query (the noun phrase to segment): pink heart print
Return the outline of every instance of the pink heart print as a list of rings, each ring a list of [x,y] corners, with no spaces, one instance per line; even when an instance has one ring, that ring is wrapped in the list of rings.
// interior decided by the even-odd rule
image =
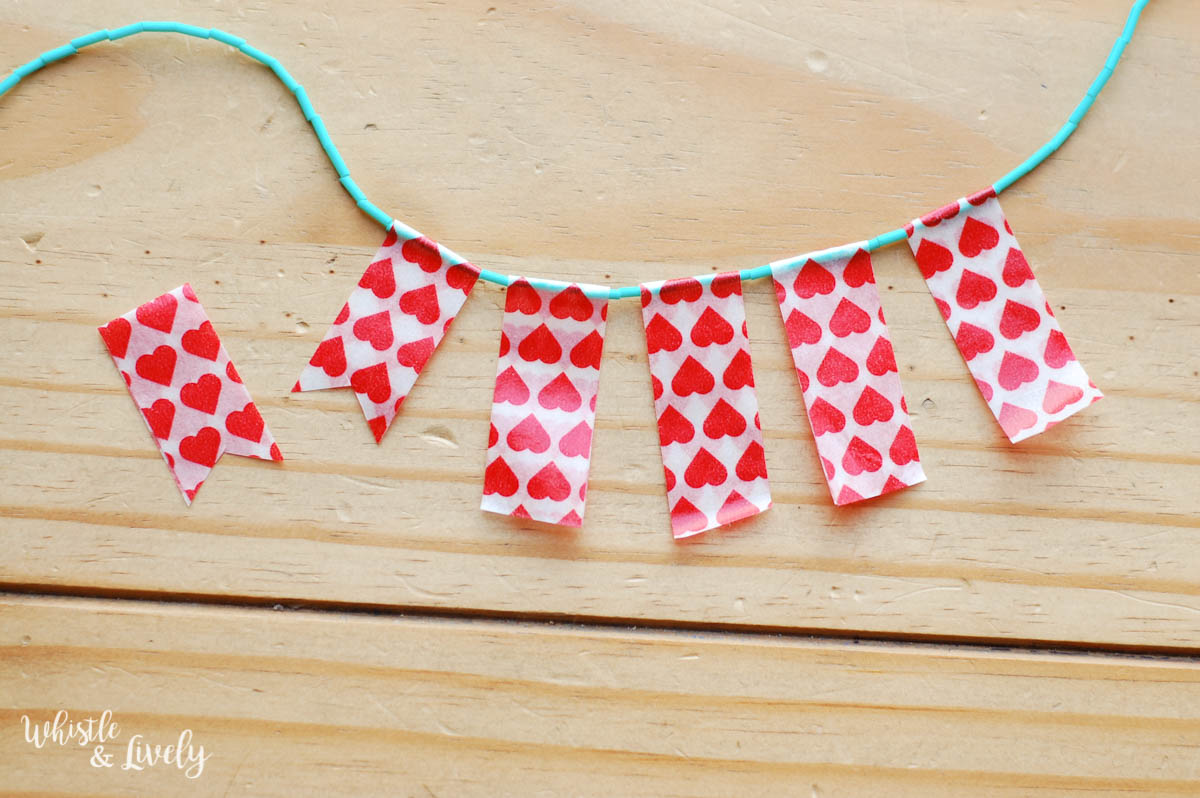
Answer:
[[[283,457],[190,285],[185,284],[101,326],[98,330],[155,440],[188,505],[223,453],[280,461]]]
[[[353,388],[376,441],[380,442],[413,385],[469,295],[480,273],[471,263],[447,261],[436,243],[424,237],[401,240],[393,227],[296,383],[293,392],[345,387]]]
[[[704,282],[690,278],[641,285],[642,309],[672,529],[675,539],[687,537],[764,512],[771,502],[739,274],[727,272]]]
[[[591,299],[584,291],[606,292],[599,286],[533,284],[520,278],[508,286],[491,420],[481,510],[563,526],[580,527],[584,516],[596,402],[607,315],[607,299]]]
[[[875,497],[925,481],[887,327],[883,315],[869,253],[861,246],[853,254],[772,267],[775,291],[821,463],[834,503],[840,505]]]
[[[1103,397],[1077,361],[1005,217],[994,192],[990,188],[917,219],[907,227],[909,246],[949,329],[980,390],[1007,437],[1014,443],[1040,433]]]

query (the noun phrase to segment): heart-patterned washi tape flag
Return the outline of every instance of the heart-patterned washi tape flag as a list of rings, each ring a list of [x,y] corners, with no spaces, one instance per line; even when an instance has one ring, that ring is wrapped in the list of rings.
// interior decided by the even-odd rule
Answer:
[[[1043,431],[1103,397],[1075,357],[1005,217],[993,190],[987,189],[913,221],[907,228],[909,245],[939,309],[984,398],[1010,441],[1015,443]]]
[[[401,240],[394,227],[389,233],[295,385],[293,392],[348,387],[354,390],[376,441],[380,442],[404,400],[469,295],[480,271],[468,262],[453,262],[445,259],[436,243],[424,237]]]
[[[834,503],[840,505],[871,498],[925,481],[876,284],[869,253],[862,247],[821,263],[815,260],[772,267],[776,294],[818,452]]]
[[[223,453],[280,461],[282,455],[190,285],[185,284],[99,327],[99,332],[189,506],[199,488]]]
[[[581,525],[584,514],[596,402],[607,315],[607,299],[593,299],[586,294],[607,292],[602,286],[532,283],[520,278],[508,285],[490,427],[482,502],[482,510],[548,523],[576,527]]]
[[[676,538],[691,536],[765,511],[771,504],[745,316],[740,275],[728,272],[703,281],[690,278],[641,285],[642,311],[673,533]]]

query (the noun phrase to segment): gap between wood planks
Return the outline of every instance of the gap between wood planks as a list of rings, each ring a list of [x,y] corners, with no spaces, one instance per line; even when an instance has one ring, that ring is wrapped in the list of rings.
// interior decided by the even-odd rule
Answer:
[[[844,642],[920,646],[948,646],[994,652],[1034,651],[1049,654],[1124,656],[1132,658],[1200,662],[1200,646],[1160,646],[1020,638],[1008,638],[892,632],[863,632],[799,626],[780,627],[722,622],[672,621],[546,612],[532,613],[310,600],[295,601],[280,598],[205,594],[30,584],[0,581],[0,601],[9,596],[92,599],[136,603],[140,602],[192,606],[331,614],[351,614],[367,616],[507,622],[532,625],[658,632],[732,634],[750,637],[800,638],[815,642]]]

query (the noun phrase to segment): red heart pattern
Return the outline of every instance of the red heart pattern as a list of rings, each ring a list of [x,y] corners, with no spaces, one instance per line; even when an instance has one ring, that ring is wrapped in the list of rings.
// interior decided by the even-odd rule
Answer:
[[[186,504],[191,504],[199,488],[223,453],[280,461],[283,457],[193,290],[185,284],[127,313],[99,329],[101,335],[174,478]],[[321,361],[325,366],[336,360],[333,352],[326,350]]]
[[[677,280],[641,285],[643,318],[673,535],[676,539],[694,535],[760,513],[771,505],[751,358],[747,338],[741,281],[738,273],[724,273],[707,280]],[[804,288],[818,294],[827,287],[825,276],[813,270],[805,276]],[[806,334],[798,320],[796,335]]]
[[[824,293],[806,292],[801,275],[814,272],[815,260],[773,266],[778,301],[821,464],[833,499],[837,505],[876,497],[924,481],[925,477],[917,454],[888,329],[884,322],[869,253],[862,247],[850,254],[833,255],[818,266],[829,276],[829,290]],[[897,437],[912,442],[911,456],[893,457],[888,453]],[[925,255],[929,271],[936,272],[949,254],[927,249]],[[805,318],[813,329],[802,337],[792,333],[796,318]]]
[[[393,227],[388,234],[295,385],[294,391],[353,387],[376,442],[380,442],[402,404],[472,290],[480,271],[473,264],[448,260],[436,243],[425,237],[402,239]]]
[[[909,244],[928,287],[980,391],[1007,437],[1014,443],[1037,434],[1101,398],[1069,346],[993,192],[984,191],[958,202],[961,213],[941,220],[935,227],[916,219],[907,229]]]
[[[561,526],[578,527],[583,521],[599,375],[606,325],[607,299],[591,299],[586,293],[605,291],[597,286],[554,284],[517,279],[507,288],[487,453],[487,462],[481,506],[482,510]]]

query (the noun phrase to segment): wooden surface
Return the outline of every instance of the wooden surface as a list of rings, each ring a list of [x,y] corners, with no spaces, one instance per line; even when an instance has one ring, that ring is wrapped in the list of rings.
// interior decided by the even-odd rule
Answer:
[[[879,252],[874,260],[928,483],[855,508],[831,506],[768,285],[747,286],[747,307],[775,508],[751,521],[681,546],[670,538],[637,303],[611,306],[586,525],[572,533],[479,513],[478,505],[502,291],[481,284],[381,446],[374,445],[351,392],[287,392],[382,237],[345,196],[290,96],[267,70],[215,43],[151,34],[96,47],[39,73],[0,100],[0,584],[11,592],[0,618],[0,788],[33,794],[309,794],[622,794],[955,795],[1200,794],[1195,655],[1200,652],[1200,192],[1200,7],[1185,0],[1154,0],[1118,72],[1077,134],[1054,159],[1003,195],[1004,207],[1078,356],[1107,398],[1049,433],[1010,447],[983,404],[904,246]],[[488,269],[616,284],[746,266],[879,233],[998,178],[1057,130],[1094,76],[1125,19],[1126,0],[1071,4],[1043,2],[585,3],[232,3],[219,6],[110,0],[69,8],[21,0],[0,8],[0,72],[94,29],[155,17],[224,28],[279,58],[305,87],[360,185],[378,205]],[[281,466],[227,456],[186,510],[93,328],[185,280],[193,283],[287,458]],[[20,738],[20,714],[113,712],[164,740],[189,725],[215,741],[211,770],[193,784],[174,774],[99,773],[78,750],[35,750]],[[245,605],[317,607],[291,615]],[[1152,653],[1166,660],[1115,658],[1116,651]]]

